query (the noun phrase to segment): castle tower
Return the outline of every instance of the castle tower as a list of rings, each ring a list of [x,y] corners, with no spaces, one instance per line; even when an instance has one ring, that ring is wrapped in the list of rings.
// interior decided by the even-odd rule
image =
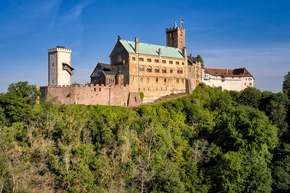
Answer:
[[[56,86],[63,85],[71,85],[71,77],[73,73],[74,68],[71,67],[71,50],[67,49],[63,46],[58,46],[55,48],[49,49],[48,52],[48,86],[52,86],[52,85]]]
[[[176,21],[173,28],[167,28],[166,31],[166,46],[171,47],[179,48],[182,52],[182,50],[185,46],[185,29],[177,26]]]

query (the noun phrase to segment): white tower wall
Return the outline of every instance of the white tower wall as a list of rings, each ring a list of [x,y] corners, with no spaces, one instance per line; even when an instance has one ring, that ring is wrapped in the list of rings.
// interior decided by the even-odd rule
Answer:
[[[71,83],[71,77],[73,73],[73,69],[71,66],[71,50],[58,46],[60,47],[53,48],[48,50],[48,84],[49,86],[54,85],[54,86],[65,85],[70,85]]]

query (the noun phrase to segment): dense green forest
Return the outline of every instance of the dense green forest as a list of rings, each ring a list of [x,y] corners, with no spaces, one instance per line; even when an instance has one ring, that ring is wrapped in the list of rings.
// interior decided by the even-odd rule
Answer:
[[[58,105],[48,101],[37,103],[38,92],[34,86],[25,82],[21,82],[10,85],[7,92],[0,94],[0,192],[107,192],[111,193],[140,192],[213,192],[290,192],[290,148],[289,127],[290,123],[289,100],[290,82],[284,81],[283,87],[284,91],[280,93],[264,92],[254,88],[248,88],[241,92],[225,91],[220,88],[214,88],[208,87],[203,84],[199,85],[192,94],[177,99],[165,101],[152,105],[146,105],[134,108],[129,108],[102,106],[68,105]]]

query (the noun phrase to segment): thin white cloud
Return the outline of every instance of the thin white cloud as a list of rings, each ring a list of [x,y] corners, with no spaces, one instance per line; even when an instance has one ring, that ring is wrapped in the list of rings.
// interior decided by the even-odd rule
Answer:
[[[77,4],[66,12],[65,13],[62,17],[61,19],[63,23],[73,22],[77,20],[78,20],[82,13],[84,8],[85,8],[90,5],[93,1],[94,0],[88,0],[84,1],[81,1],[81,2]]]
[[[35,1],[22,5],[24,6],[18,7],[13,7],[12,11],[8,11],[6,16],[10,18],[9,23],[7,23],[3,26],[1,27],[1,31],[7,34],[12,35],[12,34],[16,35],[34,32],[36,27],[38,27],[40,23],[43,26],[47,26],[45,25],[47,21],[47,20],[52,18],[53,20],[56,16],[57,10],[61,2],[60,0],[52,0],[48,1]],[[16,12],[21,12],[21,14],[17,14],[20,16],[14,17]],[[8,15],[14,15],[12,16],[11,17]],[[40,30],[39,27],[38,30]]]

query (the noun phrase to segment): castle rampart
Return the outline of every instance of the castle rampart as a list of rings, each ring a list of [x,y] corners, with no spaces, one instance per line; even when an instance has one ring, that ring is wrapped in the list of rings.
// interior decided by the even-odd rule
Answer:
[[[128,87],[124,86],[112,85],[95,85],[91,84],[89,85],[73,85],[69,86],[65,85],[61,86],[46,86],[40,87],[40,91],[43,99],[45,96],[46,100],[54,100],[55,103],[66,104],[74,104],[97,105],[101,105],[124,106],[128,106],[129,101],[128,100],[129,91],[128,93]]]

